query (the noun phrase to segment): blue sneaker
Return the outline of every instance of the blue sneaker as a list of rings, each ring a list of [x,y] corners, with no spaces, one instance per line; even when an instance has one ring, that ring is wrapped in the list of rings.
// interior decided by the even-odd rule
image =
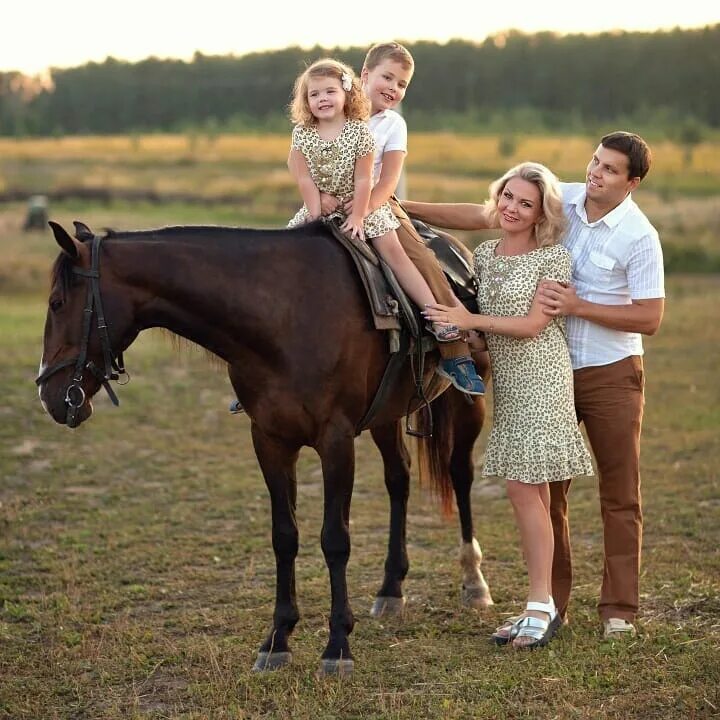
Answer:
[[[472,358],[468,355],[460,357],[441,360],[436,370],[438,374],[450,381],[455,388],[464,393],[475,396],[481,396],[485,394],[485,387],[482,378],[478,375]]]
[[[239,400],[235,399],[237,400],[232,401],[229,407],[229,412],[232,414],[237,414],[244,413],[245,411],[241,404]]]

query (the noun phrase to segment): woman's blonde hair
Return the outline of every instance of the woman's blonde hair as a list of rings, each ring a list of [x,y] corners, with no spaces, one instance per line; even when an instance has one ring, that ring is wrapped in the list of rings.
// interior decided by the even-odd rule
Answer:
[[[534,162],[524,162],[510,169],[501,177],[493,182],[490,187],[490,198],[485,204],[491,225],[498,225],[498,202],[505,187],[509,180],[518,177],[535,185],[540,192],[542,213],[535,225],[535,239],[538,247],[545,247],[559,243],[566,227],[566,221],[563,206],[561,189],[557,177],[544,165]]]
[[[290,109],[291,120],[296,124],[311,125],[316,124],[317,120],[311,113],[307,96],[309,79],[319,77],[335,78],[343,85],[344,76],[351,82],[350,90],[345,90],[346,98],[343,112],[348,119],[368,121],[370,113],[370,102],[363,91],[359,80],[350,67],[332,58],[324,58],[314,62],[296,79]]]

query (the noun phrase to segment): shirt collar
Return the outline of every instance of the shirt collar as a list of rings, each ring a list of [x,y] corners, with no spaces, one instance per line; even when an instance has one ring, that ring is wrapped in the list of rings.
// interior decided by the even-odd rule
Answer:
[[[623,218],[629,211],[634,202],[630,194],[616,207],[598,220],[592,223],[588,222],[587,215],[585,208],[586,195],[586,191],[582,191],[572,202],[575,208],[576,213],[584,223],[591,227],[595,227],[599,223],[605,223],[608,227],[613,228],[617,226]]]

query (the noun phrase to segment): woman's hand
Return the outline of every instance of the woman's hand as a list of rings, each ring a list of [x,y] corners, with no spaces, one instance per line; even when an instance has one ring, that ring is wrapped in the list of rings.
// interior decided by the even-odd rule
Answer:
[[[454,325],[463,330],[471,330],[476,328],[476,316],[468,311],[463,305],[455,306],[449,306],[438,304],[426,304],[425,309],[422,314],[425,318],[434,323],[441,325]]]
[[[349,234],[351,238],[356,238],[362,241],[365,240],[363,221],[362,217],[351,213],[341,227],[341,230]]]

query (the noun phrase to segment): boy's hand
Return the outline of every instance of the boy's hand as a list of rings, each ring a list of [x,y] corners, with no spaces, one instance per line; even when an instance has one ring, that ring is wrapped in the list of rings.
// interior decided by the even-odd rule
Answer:
[[[332,195],[320,191],[320,203],[322,215],[327,216],[335,212],[341,204],[338,198]]]
[[[343,202],[343,210],[346,215],[351,215],[353,210],[353,196],[351,196]]]

